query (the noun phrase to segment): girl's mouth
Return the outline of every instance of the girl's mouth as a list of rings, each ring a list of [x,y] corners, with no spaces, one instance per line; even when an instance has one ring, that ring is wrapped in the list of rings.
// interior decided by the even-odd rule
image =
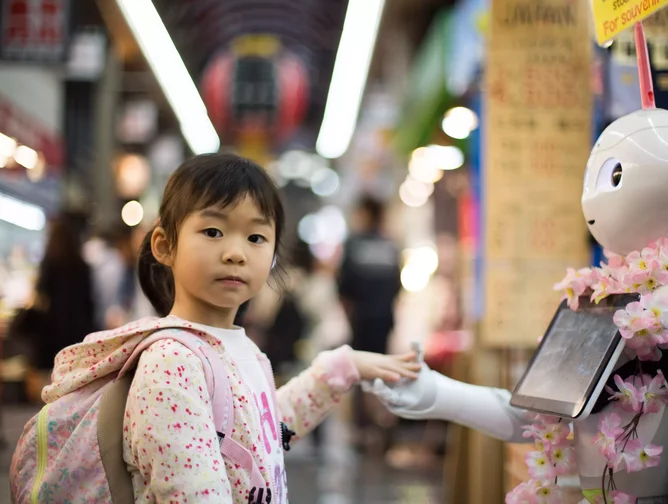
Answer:
[[[227,276],[216,280],[226,286],[233,287],[238,287],[246,284],[246,283],[242,278],[235,276]]]

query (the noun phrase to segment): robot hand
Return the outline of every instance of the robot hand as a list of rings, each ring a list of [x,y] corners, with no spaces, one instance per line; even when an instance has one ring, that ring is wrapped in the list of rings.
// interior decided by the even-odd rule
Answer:
[[[367,382],[362,384],[363,390],[375,394],[390,412],[399,417],[415,420],[435,418],[434,409],[437,394],[438,382],[437,373],[424,365],[416,381],[402,381],[396,384],[388,384],[377,378],[373,383]]]
[[[363,391],[376,395],[391,413],[403,418],[416,420],[420,419],[433,418],[433,409],[436,402],[437,392],[441,375],[433,371],[424,363],[422,350],[419,344],[413,343],[412,347],[418,353],[418,361],[422,363],[422,368],[416,380],[409,380],[403,379],[396,383],[388,384],[379,379],[372,382],[362,382]]]
[[[482,432],[495,438],[509,442],[527,442],[523,437],[523,426],[529,421],[528,412],[513,408],[510,404],[511,393],[506,390],[474,385],[454,380],[432,370],[424,364],[416,380],[402,380],[395,384],[388,384],[378,379],[373,382],[363,382],[362,387],[365,391],[375,394],[384,404],[390,412],[400,417],[413,420],[425,420],[430,419],[451,421]],[[421,352],[414,346],[421,360]]]

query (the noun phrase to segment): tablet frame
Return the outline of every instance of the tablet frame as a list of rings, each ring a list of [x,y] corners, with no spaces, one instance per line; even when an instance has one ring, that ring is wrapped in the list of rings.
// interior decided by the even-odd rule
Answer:
[[[589,416],[617,362],[625,346],[625,341],[618,330],[614,336],[604,358],[599,364],[594,374],[595,378],[588,387],[586,395],[583,401],[575,403],[524,395],[519,393],[521,387],[529,373],[540,351],[547,342],[550,333],[561,311],[570,309],[565,299],[559,306],[552,319],[545,334],[513,392],[510,403],[513,406],[538,413],[573,419],[583,419]],[[617,309],[624,309],[629,303],[639,301],[640,295],[636,293],[611,295],[603,299],[597,304],[590,301],[589,297],[580,297],[578,311],[583,311],[589,307],[611,306]],[[615,311],[611,311],[611,316],[614,316]]]

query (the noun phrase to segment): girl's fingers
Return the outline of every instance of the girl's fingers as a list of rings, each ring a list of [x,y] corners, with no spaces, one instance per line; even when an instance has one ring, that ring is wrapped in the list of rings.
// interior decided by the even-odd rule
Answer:
[[[383,381],[393,383],[398,382],[401,378],[401,374],[398,374],[400,373],[389,370],[382,370],[379,372],[379,376]]]
[[[404,354],[396,356],[396,357],[399,361],[406,362],[413,362],[417,361],[418,356],[416,352],[409,352]]]
[[[416,379],[418,376],[417,371],[419,371],[419,368],[415,370],[411,370],[408,366],[394,366],[390,368],[392,371],[397,373],[404,377],[412,379]]]

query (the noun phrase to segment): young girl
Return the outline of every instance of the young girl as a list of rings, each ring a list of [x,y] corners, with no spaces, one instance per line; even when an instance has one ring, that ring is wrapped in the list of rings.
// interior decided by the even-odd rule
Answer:
[[[158,313],[172,324],[192,328],[219,353],[233,390],[234,424],[232,439],[247,449],[269,488],[272,504],[287,504],[280,421],[301,437],[317,426],[344,393],[360,380],[414,378],[419,368],[412,354],[390,356],[354,351],[346,346],[319,355],[311,367],[274,393],[274,386],[262,371],[259,350],[233,321],[240,305],[254,296],[268,279],[276,262],[284,226],[284,214],[277,190],[263,169],[250,161],[228,154],[198,156],[184,163],[170,178],[165,190],[158,225],[146,236],[140,253],[139,272],[141,286]],[[132,475],[135,503],[256,503],[250,472],[222,457],[219,437],[212,423],[212,410],[201,359],[177,341],[166,339],[153,344],[141,354],[128,397],[124,421],[123,457]],[[107,367],[126,350],[119,348],[132,332],[132,324],[101,341],[91,334],[83,344],[65,349],[56,361],[53,383],[42,394],[47,404],[108,372]]]

